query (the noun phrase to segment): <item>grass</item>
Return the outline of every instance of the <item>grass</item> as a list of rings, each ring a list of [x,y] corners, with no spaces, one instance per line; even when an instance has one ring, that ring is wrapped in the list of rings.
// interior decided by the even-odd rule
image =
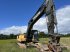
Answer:
[[[17,46],[17,41],[14,39],[10,39],[12,40],[0,40],[0,52],[36,52],[38,51],[34,49],[36,48],[29,48],[27,49],[19,48],[18,44]]]
[[[0,40],[0,52],[37,52],[39,51],[34,48],[26,48],[28,49],[19,48],[18,44],[17,46],[17,41],[14,39],[11,39],[7,40]],[[65,37],[61,38],[61,44],[66,44],[64,45],[70,46],[70,41],[69,43],[70,37],[66,38],[68,37],[63,38]],[[48,38],[41,38],[40,41],[40,43],[46,43],[47,45],[48,41]],[[70,50],[63,49],[65,50],[62,52],[70,52]]]
[[[70,47],[70,37],[65,37],[61,38],[61,43],[62,43]]]
[[[66,49],[64,49],[63,48],[64,52],[70,52],[70,37],[63,37],[62,39],[61,37],[60,43],[66,47],[69,47]]]

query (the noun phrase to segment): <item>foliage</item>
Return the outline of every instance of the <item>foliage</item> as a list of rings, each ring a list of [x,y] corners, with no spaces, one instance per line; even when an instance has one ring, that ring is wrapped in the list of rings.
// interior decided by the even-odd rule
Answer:
[[[61,37],[70,37],[70,34],[61,34]]]
[[[43,32],[39,32],[39,38],[44,38],[48,37],[48,34],[46,34]]]
[[[8,35],[6,35],[0,34],[0,39],[16,39],[17,35],[12,34]]]

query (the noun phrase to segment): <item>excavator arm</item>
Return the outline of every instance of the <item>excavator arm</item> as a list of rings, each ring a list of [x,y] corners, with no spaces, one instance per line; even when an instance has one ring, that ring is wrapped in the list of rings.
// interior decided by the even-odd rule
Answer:
[[[58,24],[57,23],[55,19],[56,18],[54,12],[54,7],[53,0],[45,0],[45,1],[41,6],[36,13],[31,19],[28,24],[27,35],[27,42],[31,42],[32,40],[32,36],[31,31],[33,27],[34,24],[45,14],[46,14],[46,17],[48,21],[47,23],[48,29],[48,33],[53,34],[54,32],[54,26],[55,28],[54,24]]]

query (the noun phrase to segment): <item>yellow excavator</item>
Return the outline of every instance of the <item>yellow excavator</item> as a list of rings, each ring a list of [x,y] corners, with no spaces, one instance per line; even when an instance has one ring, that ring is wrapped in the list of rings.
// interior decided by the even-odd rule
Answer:
[[[36,13],[30,20],[28,23],[28,27],[27,30],[26,35],[22,34],[24,35],[21,34],[17,36],[17,38],[18,42],[19,42],[26,45],[27,47],[27,43],[34,42],[32,43],[37,44],[39,42],[38,31],[37,30],[33,30],[33,26],[45,13],[45,16],[47,20],[47,22],[48,34],[50,38],[49,37],[50,40],[48,42],[48,47],[50,51],[55,52],[61,52],[61,49],[59,49],[60,47],[60,42],[59,44],[60,38],[60,37],[58,33],[58,29],[56,35],[54,32],[55,26],[57,30],[57,22],[55,12],[55,6],[53,0],[45,0],[45,1],[41,6]],[[33,39],[34,37],[34,41]]]

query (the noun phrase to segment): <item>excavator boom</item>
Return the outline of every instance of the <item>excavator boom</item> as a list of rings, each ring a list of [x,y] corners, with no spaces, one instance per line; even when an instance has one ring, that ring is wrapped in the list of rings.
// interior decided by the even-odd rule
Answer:
[[[31,29],[32,31],[33,26],[41,17],[44,13],[45,6],[43,4],[36,13],[31,19],[28,24],[27,35],[27,42],[32,40]]]

